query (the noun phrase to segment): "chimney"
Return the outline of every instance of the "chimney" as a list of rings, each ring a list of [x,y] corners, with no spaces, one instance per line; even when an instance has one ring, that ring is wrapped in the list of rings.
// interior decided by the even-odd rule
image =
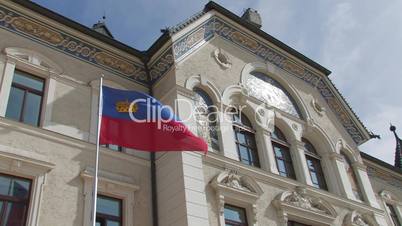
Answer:
[[[262,25],[261,17],[259,13],[255,10],[250,8],[248,8],[244,13],[241,18],[255,26],[260,29]]]
[[[92,26],[92,29],[96,31],[97,31],[97,32],[109,37],[110,38],[114,38],[110,31],[109,30],[106,25],[106,21],[105,23],[106,17],[104,16],[103,15],[102,19]]]

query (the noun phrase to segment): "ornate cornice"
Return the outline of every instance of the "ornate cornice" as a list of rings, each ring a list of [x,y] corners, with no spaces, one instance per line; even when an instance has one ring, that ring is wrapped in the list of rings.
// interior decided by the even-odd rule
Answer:
[[[0,28],[7,30],[25,37],[39,43],[57,50],[86,62],[100,67],[104,69],[120,75],[126,78],[141,84],[148,84],[148,80],[144,66],[138,63],[117,55],[105,49],[73,36],[61,30],[42,23],[18,12],[12,10],[0,4]]]
[[[205,21],[200,25],[189,32],[185,34],[171,45],[167,47],[157,59],[149,65],[149,70],[150,78],[148,78],[145,66],[139,63],[118,55],[101,47],[62,31],[62,30],[45,24],[20,13],[0,5],[0,28],[10,31],[89,63],[115,73],[140,84],[148,86],[157,81],[166,74],[179,61],[206,42],[214,37],[220,37],[229,42],[232,43],[258,57],[264,61],[269,62],[285,71],[291,75],[304,81],[318,91],[325,100],[356,144],[360,144],[368,139],[368,133],[329,79],[307,66],[298,61],[294,60],[265,42],[255,38],[251,34],[243,32],[236,26],[215,15]]]

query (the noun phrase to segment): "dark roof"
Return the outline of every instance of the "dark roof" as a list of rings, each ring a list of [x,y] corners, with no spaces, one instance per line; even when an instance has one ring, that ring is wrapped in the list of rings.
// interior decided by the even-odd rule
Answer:
[[[289,53],[298,58],[309,65],[318,70],[326,75],[328,75],[332,72],[327,69],[314,61],[305,56],[291,47],[263,31],[263,30],[259,29],[254,25],[238,16],[220,5],[212,1],[205,5],[205,10],[208,11],[213,9],[224,15],[239,24],[243,26],[272,43]]]
[[[250,23],[242,19],[238,16],[216,3],[212,1],[205,5],[204,10],[194,15],[180,24],[168,29],[159,37],[147,51],[141,51],[136,49],[105,35],[99,33],[90,28],[61,15],[37,4],[31,1],[23,0],[10,0],[60,23],[67,26],[75,29],[87,35],[104,42],[121,50],[134,55],[142,60],[147,61],[152,54],[154,53],[164,44],[169,40],[170,34],[177,32],[193,21],[197,19],[210,10],[215,10],[226,16],[260,36],[264,38],[303,61],[309,65],[327,75],[331,73],[330,71],[292,48],[277,39],[254,26]]]
[[[360,152],[362,158],[375,163],[381,166],[397,173],[402,175],[402,169],[400,169],[396,167],[372,156],[364,152]]]
[[[92,29],[70,19],[50,10],[39,5],[31,1],[23,0],[10,0],[29,9],[47,17],[56,21],[66,26],[70,27],[79,31],[91,37],[101,41],[121,50],[133,55],[143,60],[144,56],[143,51],[140,51],[123,43],[102,34]]]

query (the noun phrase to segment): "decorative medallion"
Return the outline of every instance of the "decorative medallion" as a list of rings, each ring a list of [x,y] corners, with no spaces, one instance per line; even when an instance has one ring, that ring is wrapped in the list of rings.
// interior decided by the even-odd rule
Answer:
[[[216,49],[213,54],[215,59],[220,66],[225,69],[226,69],[230,68],[232,63],[231,62],[228,56],[220,49]]]

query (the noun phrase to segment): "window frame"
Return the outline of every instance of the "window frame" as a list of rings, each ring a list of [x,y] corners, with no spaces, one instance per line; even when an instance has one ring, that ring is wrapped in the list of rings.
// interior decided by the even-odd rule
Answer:
[[[98,195],[97,193],[97,198],[100,197],[104,198],[105,199],[118,201],[119,203],[119,208],[120,216],[118,217],[111,215],[100,213],[96,212],[96,221],[97,223],[99,218],[101,222],[101,226],[107,226],[107,220],[110,220],[115,221],[120,223],[120,226],[123,226],[124,224],[124,213],[123,209],[124,201],[125,200],[121,199],[100,193]]]
[[[247,165],[252,166],[259,168],[261,167],[259,156],[258,149],[255,137],[256,132],[251,126],[251,123],[249,119],[245,116],[242,114],[233,113],[232,117],[233,125],[233,129],[236,147],[237,152],[240,163],[241,162]],[[249,158],[248,162],[243,161],[240,152],[240,147],[242,147],[246,148],[248,157]],[[244,137],[245,142],[243,144],[238,138],[238,134],[242,134]],[[243,121],[244,116],[246,121],[247,119],[247,124],[250,124],[250,125],[246,125]],[[249,160],[251,156],[255,160],[253,161]],[[249,140],[252,140],[253,145],[249,143]],[[240,120],[235,120],[236,118],[237,116]]]
[[[0,171],[0,176],[19,179],[29,181],[29,193],[27,199],[24,201],[20,201],[16,198],[14,198],[10,196],[0,195],[0,199],[3,203],[2,209],[0,211],[0,224],[3,219],[5,212],[8,208],[4,209],[4,202],[11,203],[22,203],[26,205],[26,210],[23,221],[23,225],[26,225],[30,214],[31,208],[31,202],[33,190],[33,186],[34,180],[32,179],[18,176],[2,173]]]
[[[395,206],[390,203],[385,202],[385,205],[386,211],[388,214],[390,218],[392,223],[396,226],[402,225],[401,224],[400,220],[396,211],[397,211],[395,207]],[[396,219],[396,223],[395,221]]]
[[[325,175],[322,166],[321,162],[321,158],[318,154],[313,144],[308,140],[304,138],[302,138],[302,142],[304,143],[305,154],[306,162],[309,173],[313,187],[315,187],[319,189],[327,190],[328,192],[328,185],[325,179]],[[313,171],[316,175],[318,180],[318,184],[314,183],[312,179],[312,173]],[[314,170],[309,167],[309,159],[313,164],[313,166]],[[312,150],[309,150],[311,149],[307,147],[310,146]]]
[[[238,222],[230,220],[227,219],[225,215],[226,214],[222,214],[224,215],[224,221],[225,225],[228,224],[230,224],[230,226],[248,226],[249,224],[248,225],[247,209],[242,207],[226,203],[224,205],[224,209],[225,211],[227,206],[241,211],[244,215],[245,219],[243,220],[246,222]]]
[[[271,140],[273,151],[274,153],[276,166],[279,174],[281,176],[292,179],[297,180],[296,175],[293,164],[292,155],[290,149],[290,144],[288,144],[286,138],[283,133],[279,128],[275,127],[275,128],[271,135]],[[284,164],[286,172],[286,176],[285,176],[280,173],[284,173],[279,169],[279,161],[282,161]],[[279,157],[276,153],[276,152],[275,148],[279,148],[282,154],[282,156],[287,156],[288,160],[282,157]],[[278,136],[274,132],[279,132]],[[279,138],[275,138],[273,134],[278,137]],[[282,141],[280,137],[284,137]]]
[[[37,95],[41,97],[38,116],[37,120],[37,124],[32,126],[40,127],[42,118],[43,105],[45,96],[46,83],[46,79],[41,77],[17,68],[13,72],[9,95],[11,95],[11,92],[12,88],[15,88],[23,91],[24,92],[22,105],[19,117],[19,119],[17,120],[5,116],[6,118],[20,122],[26,124],[31,125],[31,124],[24,122],[24,117],[25,107],[27,96],[28,93],[32,93]],[[22,73],[19,75],[26,77],[31,78],[38,81],[41,81],[43,84],[42,90],[40,91],[34,89],[26,86],[25,85],[14,82],[14,77],[16,73]],[[11,99],[8,99],[6,108],[6,112],[7,112],[9,101]]]

